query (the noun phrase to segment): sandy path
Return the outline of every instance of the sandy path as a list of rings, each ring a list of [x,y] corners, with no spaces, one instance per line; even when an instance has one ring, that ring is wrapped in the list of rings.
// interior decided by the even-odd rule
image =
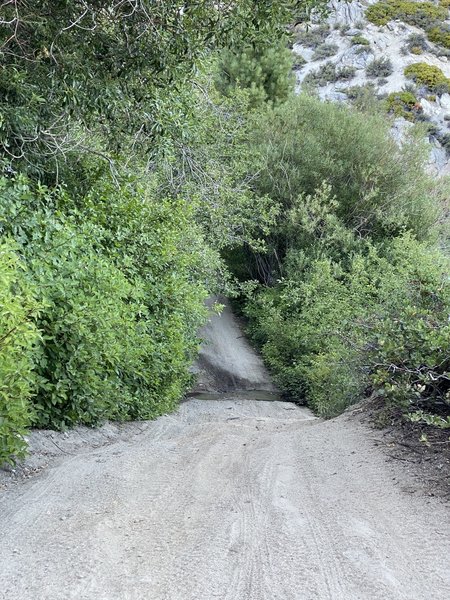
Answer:
[[[221,392],[230,390],[275,392],[276,390],[265,367],[260,358],[253,350],[243,333],[240,322],[236,319],[226,298],[219,297],[211,299],[210,306],[216,301],[222,305],[224,310],[219,314],[213,314],[209,321],[201,331],[200,335],[205,341],[201,348],[198,360],[194,369],[198,378],[196,391],[217,391]]]
[[[0,598],[7,600],[326,600],[437,600],[450,598],[448,509],[437,499],[408,493],[407,483],[399,465],[388,464],[366,429],[346,415],[326,423],[312,417],[309,411],[283,402],[242,401],[235,397],[218,401],[192,399],[181,405],[177,413],[138,426],[129,439],[118,436],[99,448],[75,445],[69,454],[59,456],[43,474],[7,489],[0,496]]]

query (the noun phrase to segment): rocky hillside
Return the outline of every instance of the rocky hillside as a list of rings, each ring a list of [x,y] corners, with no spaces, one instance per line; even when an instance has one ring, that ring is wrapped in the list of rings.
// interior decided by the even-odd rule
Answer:
[[[381,101],[386,112],[395,115],[393,134],[400,140],[413,123],[422,121],[427,124],[430,143],[430,168],[440,175],[450,173],[450,24],[449,0],[429,2],[390,0],[376,1],[369,0],[357,1],[332,0],[329,4],[330,11],[326,20],[316,24],[296,26],[293,49],[296,55],[296,74],[299,89],[307,87],[315,89],[322,99],[349,103],[361,93],[372,93]]]

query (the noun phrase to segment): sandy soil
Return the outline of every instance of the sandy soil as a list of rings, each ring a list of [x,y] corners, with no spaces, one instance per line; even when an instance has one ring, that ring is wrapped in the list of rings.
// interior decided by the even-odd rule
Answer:
[[[416,493],[399,462],[388,463],[369,429],[348,414],[324,423],[306,409],[278,401],[241,400],[237,392],[219,401],[192,399],[182,404],[176,413],[151,422],[120,427],[108,426],[97,432],[81,429],[67,435],[35,432],[32,437],[35,457],[46,457],[48,465],[39,475],[6,486],[0,495],[0,598],[7,600],[335,600],[437,600],[450,598],[450,535],[448,509],[439,499]],[[259,362],[254,352],[249,362]]]
[[[197,376],[197,384],[194,391],[214,391],[221,392],[234,390],[245,391],[262,391],[276,393],[276,388],[273,384],[267,371],[259,356],[254,352],[243,333],[241,324],[232,311],[228,300],[223,297],[214,297],[209,301],[209,305],[220,304],[223,308],[220,314],[212,314],[210,320],[200,332],[200,337],[204,340],[197,363],[193,369]]]

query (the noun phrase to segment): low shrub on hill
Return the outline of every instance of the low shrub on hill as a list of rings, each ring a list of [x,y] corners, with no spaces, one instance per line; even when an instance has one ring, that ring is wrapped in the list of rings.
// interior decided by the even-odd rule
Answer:
[[[450,48],[450,30],[447,26],[441,25],[430,28],[427,32],[427,35],[429,40],[448,49]]]
[[[353,36],[351,40],[352,45],[359,45],[366,46],[370,46],[370,42],[360,34],[356,34],[358,35]]]
[[[411,78],[416,84],[425,86],[431,91],[439,94],[448,92],[450,89],[450,79],[445,76],[441,70],[437,67],[424,62],[419,63],[414,63],[406,67],[404,71],[405,76]]]
[[[366,11],[366,18],[371,22],[377,25],[384,25],[388,22],[395,19],[399,19],[407,23],[426,29],[433,25],[436,22],[442,21],[447,18],[448,10],[442,6],[438,6],[430,2],[417,2],[405,0],[383,0],[368,7]]]
[[[330,32],[328,24],[321,24],[307,29],[303,31],[298,32],[296,36],[296,42],[304,46],[315,49],[324,43]]]
[[[324,86],[330,83],[341,81],[347,81],[352,79],[356,72],[356,68],[348,66],[337,67],[333,62],[327,62],[318,69],[309,73],[304,80],[304,85],[317,86]]]
[[[422,51],[426,51],[428,48],[428,44],[424,35],[420,34],[413,33],[408,36],[407,40],[407,44],[408,48],[412,51],[414,48],[418,48],[422,50]]]
[[[415,121],[419,107],[418,101],[415,95],[411,92],[404,90],[403,91],[390,93],[386,99],[386,103],[387,111],[397,117],[402,117],[410,121]]]
[[[335,44],[330,44],[324,43],[317,47],[312,57],[314,61],[315,60],[321,60],[335,55],[338,50],[338,46]]]
[[[393,73],[393,66],[391,61],[387,58],[381,58],[372,60],[366,67],[366,72],[367,76],[372,78],[381,77],[387,77]]]

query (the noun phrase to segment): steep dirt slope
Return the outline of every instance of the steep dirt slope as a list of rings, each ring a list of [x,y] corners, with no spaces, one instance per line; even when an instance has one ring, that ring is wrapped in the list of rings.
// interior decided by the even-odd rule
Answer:
[[[276,388],[273,384],[267,371],[259,356],[253,351],[243,333],[239,321],[232,312],[229,301],[223,297],[214,297],[209,300],[210,307],[218,303],[223,307],[219,315],[212,313],[209,321],[199,333],[204,342],[200,350],[198,361],[192,370],[197,374],[197,383],[193,392],[223,392],[235,390],[276,393]]]

